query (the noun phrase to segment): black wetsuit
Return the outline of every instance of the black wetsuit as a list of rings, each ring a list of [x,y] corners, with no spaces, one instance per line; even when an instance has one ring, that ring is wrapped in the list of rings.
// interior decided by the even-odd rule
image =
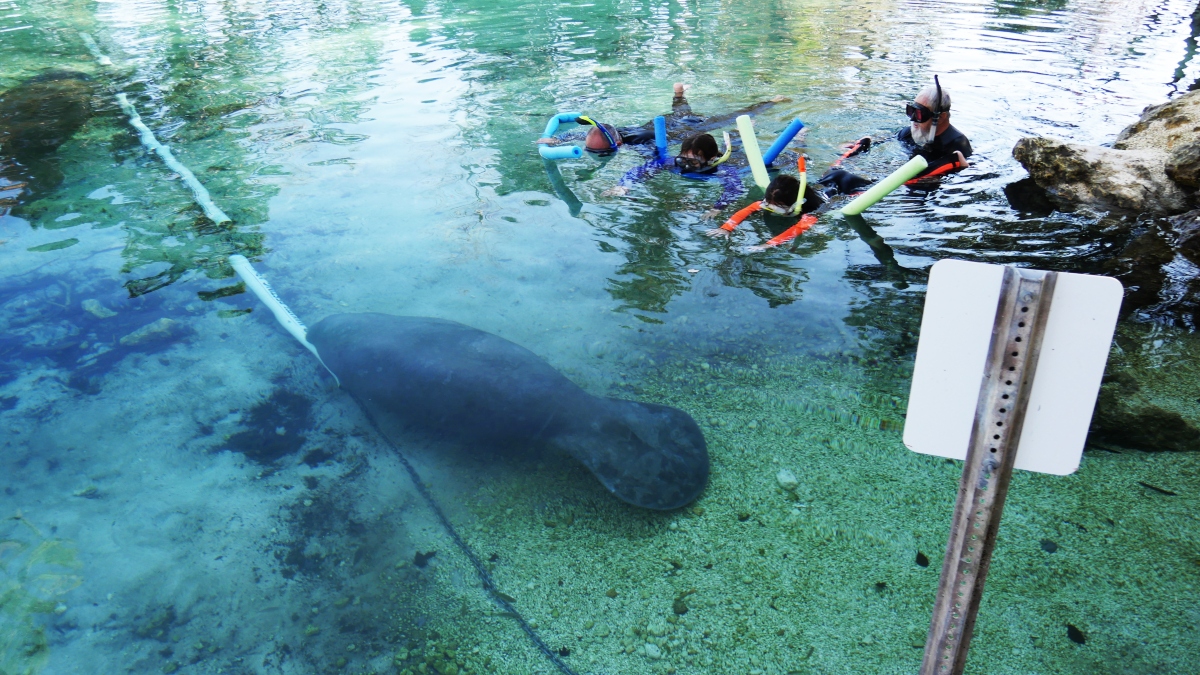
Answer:
[[[734,123],[737,117],[744,114],[754,116],[776,105],[776,101],[764,101],[735,112],[707,117],[695,115],[685,97],[676,95],[672,102],[672,111],[670,115],[665,116],[667,135],[670,140],[678,140],[686,136],[714,131]],[[639,126],[621,127],[617,129],[623,143],[633,145],[651,144],[655,142],[654,120]]]
[[[960,151],[964,158],[972,156],[972,148],[966,136],[952,125],[949,125],[946,130],[935,137],[933,141],[923,146],[917,145],[912,139],[911,127],[905,127],[898,132],[897,138],[914,155],[922,155],[928,162],[928,168],[920,173],[918,177],[929,174],[946,165],[958,161],[954,151]]]
[[[914,178],[932,175],[940,175],[958,169],[955,151],[961,152],[965,158],[972,154],[972,148],[965,134],[950,125],[945,131],[937,135],[932,142],[920,147],[913,140],[910,127],[905,127],[898,132],[897,139],[914,155],[920,155],[926,158],[929,166]],[[839,194],[854,194],[874,182],[870,180],[842,169],[832,169],[819,179],[818,183],[826,188],[825,194],[829,197]]]

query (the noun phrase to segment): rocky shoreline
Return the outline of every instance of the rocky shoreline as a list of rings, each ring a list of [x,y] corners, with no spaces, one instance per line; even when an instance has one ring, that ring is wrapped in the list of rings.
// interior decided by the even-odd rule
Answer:
[[[1110,147],[1078,144],[1047,137],[1022,137],[1013,147],[1013,155],[1031,175],[1007,191],[1015,206],[1018,200],[1064,211],[1086,210],[1097,214],[1097,225],[1127,234],[1127,242],[1117,254],[1102,263],[1102,271],[1121,280],[1126,290],[1122,316],[1147,322],[1168,324],[1194,332],[1200,325],[1200,101],[1200,99],[1200,91],[1193,91],[1166,103],[1145,108],[1139,121],[1120,132]],[[1151,402],[1142,394],[1147,374],[1115,358],[1110,363],[1098,401],[1089,441],[1094,445],[1149,450],[1200,450],[1200,426],[1175,411],[1167,410]]]

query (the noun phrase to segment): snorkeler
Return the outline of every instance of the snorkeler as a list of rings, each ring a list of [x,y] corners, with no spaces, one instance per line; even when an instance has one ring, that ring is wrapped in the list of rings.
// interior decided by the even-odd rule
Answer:
[[[972,154],[971,143],[963,133],[950,124],[950,92],[941,88],[942,84],[935,74],[934,83],[921,90],[904,108],[910,124],[896,133],[896,137],[910,154],[923,156],[930,166],[906,184],[912,185],[924,180],[959,171],[971,165],[966,159]],[[853,143],[851,148],[834,166],[846,159],[870,149],[871,137],[864,137]],[[826,178],[835,174],[848,173],[838,169],[833,169],[817,183],[826,184]]]
[[[733,203],[746,192],[746,186],[738,170],[724,164],[729,160],[732,151],[730,134],[726,131],[723,135],[725,149],[721,152],[714,137],[707,133],[700,133],[690,136],[683,141],[680,152],[671,163],[665,158],[655,156],[646,162],[626,172],[616,186],[604,192],[603,196],[624,196],[634,184],[646,181],[655,174],[673,167],[684,177],[701,180],[715,179],[721,181],[722,193],[709,211],[704,214],[705,218],[715,217],[720,211]]]
[[[724,152],[718,150],[717,141],[709,132],[730,126],[741,115],[756,115],[788,98],[779,96],[731,113],[707,117],[695,115],[684,95],[687,86],[675,82],[671,116],[665,117],[667,136],[671,139],[683,138],[684,147],[673,162],[656,154],[642,165],[627,172],[616,186],[603,192],[603,196],[624,196],[633,184],[644,181],[662,170],[676,169],[686,177],[700,179],[720,178],[724,188],[722,196],[707,215],[714,216],[722,209],[731,204],[746,191],[743,181],[737,172],[718,166],[730,158],[730,146],[727,133]],[[640,126],[618,128],[596,122],[585,116],[577,119],[578,123],[592,126],[588,130],[578,129],[549,138],[539,139],[538,143],[553,145],[582,138],[585,142],[585,150],[602,155],[612,153],[624,145],[652,145],[655,139],[653,121]]]
[[[768,186],[763,200],[751,204],[736,212],[722,226],[704,232],[712,238],[727,238],[746,218],[759,211],[786,217],[802,216],[795,224],[779,232],[764,244],[750,247],[750,251],[759,251],[786,243],[807,231],[818,221],[814,212],[830,201],[825,192],[806,182],[806,159],[802,154],[797,164],[801,179],[785,174],[778,174]],[[803,199],[799,198],[803,188]]]
[[[906,105],[906,114],[910,120],[910,126],[900,130],[897,135],[898,140],[908,148],[913,155],[922,155],[928,162],[928,168],[916,177],[914,181],[946,174],[969,166],[967,159],[972,153],[972,147],[967,137],[950,123],[951,100],[949,93],[942,88],[936,74],[933,86],[926,86],[918,94],[912,103]]]
[[[905,184],[912,185],[965,168],[970,165],[967,159],[973,151],[968,138],[950,123],[951,98],[948,92],[940,86],[939,77],[934,75],[934,84],[924,87],[911,102],[906,105],[906,114],[910,120],[910,125],[897,132],[897,138],[913,156],[921,155],[928,161],[928,167]],[[833,169],[818,181],[824,185],[844,183],[858,177],[842,169]],[[847,158],[868,151],[871,146],[871,137],[865,137],[854,143],[836,164]],[[864,186],[871,182],[860,178]]]
[[[654,125],[653,121],[640,126],[616,127],[610,124],[600,123],[587,116],[582,116],[574,120],[587,128],[575,129],[555,136],[538,139],[537,143],[554,146],[567,142],[584,139],[584,149],[589,152],[604,155],[614,153],[623,145],[642,145],[653,144],[655,139]],[[672,113],[666,117],[668,133],[674,129],[698,123],[703,123],[704,119],[692,115],[690,106],[684,95],[687,87],[681,83],[674,83],[673,90]]]

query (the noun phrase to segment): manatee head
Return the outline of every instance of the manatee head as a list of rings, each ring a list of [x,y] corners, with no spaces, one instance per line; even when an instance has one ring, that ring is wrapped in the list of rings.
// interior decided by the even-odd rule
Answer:
[[[697,424],[687,413],[672,407],[614,399],[602,399],[602,410],[554,439],[553,444],[565,450],[590,469],[609,491],[622,500],[640,507],[667,511],[684,506],[699,496],[708,481],[709,463],[705,439]]]

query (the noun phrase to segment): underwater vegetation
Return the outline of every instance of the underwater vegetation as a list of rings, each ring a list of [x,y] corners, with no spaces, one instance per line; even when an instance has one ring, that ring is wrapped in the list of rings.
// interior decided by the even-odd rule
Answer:
[[[71,542],[47,536],[19,513],[4,520],[0,543],[0,673],[7,675],[33,675],[41,671],[49,657],[47,640],[41,617],[65,611],[64,596],[84,582],[78,572],[82,566]]]
[[[262,464],[268,464],[297,451],[305,444],[307,438],[302,434],[310,425],[311,401],[300,395],[280,389],[272,393],[270,397],[249,410],[244,423],[248,428],[229,437],[226,447],[243,454],[249,459]]]
[[[85,74],[73,71],[52,71],[29,79],[0,93],[0,177],[0,216],[22,201],[20,194],[24,191],[25,199],[56,187],[64,179],[52,155],[84,125],[93,114],[93,98],[97,85]]]

